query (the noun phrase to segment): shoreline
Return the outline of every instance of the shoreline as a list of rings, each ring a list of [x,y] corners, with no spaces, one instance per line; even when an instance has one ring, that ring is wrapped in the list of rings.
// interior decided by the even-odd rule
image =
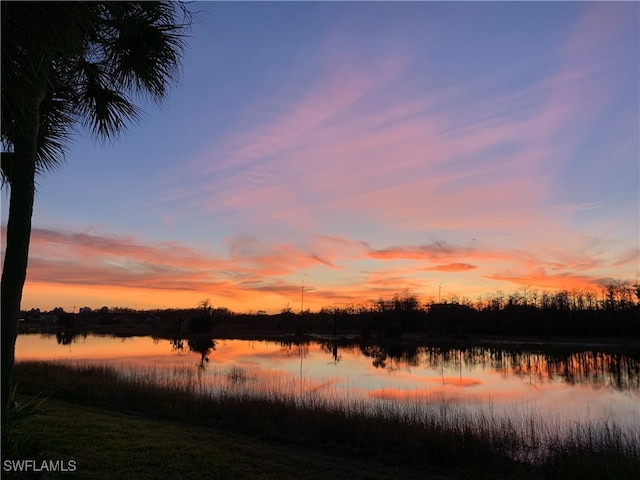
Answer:
[[[79,328],[50,327],[46,328],[20,328],[18,333],[22,335],[55,335],[59,333],[119,337],[149,337],[167,340],[182,339],[189,340],[198,339],[270,341],[303,342],[331,342],[339,345],[366,345],[419,346],[449,348],[499,348],[517,350],[569,351],[584,350],[594,350],[611,353],[620,353],[640,355],[640,339],[623,337],[556,336],[552,337],[513,335],[431,335],[412,332],[395,337],[377,336],[363,336],[357,331],[343,331],[336,333],[325,331],[307,332],[302,334],[277,330],[266,330],[258,332],[248,331],[242,328],[230,328],[224,325],[213,328],[210,332],[196,333],[177,331],[158,330],[147,325],[110,326]]]

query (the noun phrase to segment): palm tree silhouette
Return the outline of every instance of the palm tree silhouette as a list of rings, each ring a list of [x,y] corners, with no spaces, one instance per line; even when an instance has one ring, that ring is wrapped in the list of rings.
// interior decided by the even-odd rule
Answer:
[[[166,97],[169,87],[179,72],[184,49],[184,34],[191,21],[191,14],[182,3],[168,2],[2,2],[2,49],[1,96],[2,185],[10,187],[9,214],[6,231],[6,248],[1,282],[2,348],[2,410],[4,418],[9,402],[20,304],[26,276],[36,175],[59,166],[76,126],[83,126],[94,136],[108,141],[125,129],[128,123],[139,119],[140,109],[132,102],[132,96],[160,101]]]

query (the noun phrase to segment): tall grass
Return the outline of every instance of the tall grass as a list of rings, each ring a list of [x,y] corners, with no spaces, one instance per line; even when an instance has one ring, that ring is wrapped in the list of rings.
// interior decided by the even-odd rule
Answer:
[[[343,453],[396,463],[415,464],[463,465],[502,470],[517,467],[538,472],[548,478],[635,478],[640,472],[640,433],[638,428],[620,426],[612,422],[550,423],[537,414],[523,411],[508,415],[496,413],[491,407],[471,411],[458,404],[444,401],[426,402],[417,398],[413,401],[369,400],[349,397],[325,387],[322,394],[302,380],[251,369],[213,367],[203,370],[190,366],[130,368],[120,370],[106,365],[59,363],[29,361],[16,364],[16,378],[23,393],[46,393],[65,400],[213,427],[279,441],[338,450]]]

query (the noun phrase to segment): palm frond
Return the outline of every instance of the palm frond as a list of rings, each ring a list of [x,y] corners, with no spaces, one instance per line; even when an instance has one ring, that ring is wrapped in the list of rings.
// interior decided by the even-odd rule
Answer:
[[[140,113],[140,109],[134,105],[126,95],[121,92],[99,84],[94,84],[79,97],[80,102],[81,122],[97,137],[109,140],[126,129],[128,122],[138,120]]]
[[[72,142],[73,125],[78,121],[74,101],[76,90],[67,70],[57,65],[53,68],[49,77],[47,93],[40,105],[40,125],[38,139],[37,173],[41,173],[53,170],[59,167],[65,156],[65,152]]]
[[[126,9],[120,4],[111,10],[111,19],[105,23],[110,27],[105,29],[100,40],[105,53],[105,58],[113,70],[114,76],[120,84],[140,95],[147,96],[155,100],[161,100],[166,96],[169,85],[176,79],[179,73],[185,46],[183,32],[185,24],[176,24],[176,2],[140,2]]]
[[[184,32],[191,22],[191,15],[182,2],[154,2],[2,2],[2,128],[2,152],[12,153],[16,139],[22,135],[23,113],[29,111],[35,99],[39,102],[40,128],[37,140],[37,172],[43,172],[56,168],[63,159],[76,124],[87,127],[94,136],[109,140],[140,118],[140,109],[131,101],[131,94],[159,101],[166,97],[169,86],[177,79],[184,52]],[[2,177],[6,180],[5,164],[9,169],[11,155],[3,156]]]

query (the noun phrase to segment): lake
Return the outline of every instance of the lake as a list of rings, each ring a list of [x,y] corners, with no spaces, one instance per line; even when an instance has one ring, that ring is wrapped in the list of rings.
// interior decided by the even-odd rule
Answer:
[[[387,402],[394,405],[445,402],[463,409],[490,411],[503,415],[536,414],[551,424],[591,421],[614,421],[622,426],[637,430],[640,423],[640,355],[607,353],[594,347],[576,347],[570,352],[547,352],[542,349],[517,350],[496,347],[450,348],[419,346],[403,346],[385,347],[373,344],[358,344],[357,340],[338,343],[329,337],[300,342],[269,340],[218,340],[156,339],[149,337],[117,337],[90,335],[24,334],[17,336],[16,360],[38,359],[109,364],[123,371],[144,371],[148,369],[170,375],[174,372],[191,372],[211,388],[224,388],[259,394],[267,392],[334,401]],[[222,377],[227,385],[219,385]]]

